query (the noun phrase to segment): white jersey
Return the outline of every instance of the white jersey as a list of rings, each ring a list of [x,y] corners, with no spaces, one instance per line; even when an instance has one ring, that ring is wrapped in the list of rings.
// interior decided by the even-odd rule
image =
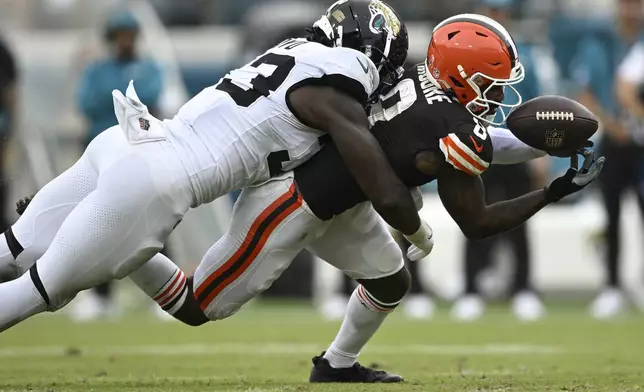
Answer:
[[[182,107],[174,119],[165,122],[170,138],[189,174],[195,194],[196,205],[210,202],[228,192],[249,185],[262,182],[283,171],[291,170],[312,156],[320,147],[319,137],[324,133],[305,125],[289,109],[289,92],[304,85],[328,85],[344,91],[364,103],[374,92],[379,83],[379,75],[374,63],[361,52],[346,48],[331,48],[301,39],[290,39],[271,49],[251,63],[230,72],[217,85],[206,88]]]

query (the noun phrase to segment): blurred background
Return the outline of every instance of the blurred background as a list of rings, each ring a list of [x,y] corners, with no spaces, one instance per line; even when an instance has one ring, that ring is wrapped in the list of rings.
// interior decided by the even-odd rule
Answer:
[[[573,299],[594,318],[611,319],[627,309],[643,306],[641,194],[644,190],[644,93],[644,50],[639,42],[643,9],[641,0],[459,0],[455,1],[389,0],[407,23],[411,44],[408,66],[423,61],[433,26],[442,19],[463,12],[485,13],[506,25],[519,44],[519,52],[528,74],[520,89],[525,100],[544,94],[567,95],[587,105],[601,118],[602,128],[593,141],[608,159],[601,183],[581,194],[549,207],[516,231],[485,241],[466,241],[437,198],[433,184],[426,188],[423,215],[436,232],[436,246],[431,256],[414,265],[414,289],[401,311],[410,318],[431,319],[436,303],[448,303],[450,317],[471,322],[483,316],[488,303],[499,302],[521,320],[535,321],[548,314],[543,299],[550,303]],[[14,202],[40,188],[79,157],[85,145],[99,132],[116,123],[112,107],[111,89],[125,90],[129,79],[135,79],[140,98],[161,118],[171,117],[192,95],[213,84],[229,70],[243,64],[286,37],[297,36],[331,4],[315,0],[0,0],[0,182],[1,224],[5,226],[16,219]],[[341,317],[353,284],[336,271],[304,253],[264,297],[305,299],[331,320]],[[205,251],[225,231],[235,194],[190,212],[164,250],[188,272],[194,268]],[[567,160],[546,158],[528,164],[490,169],[484,176],[490,202],[508,199],[543,186],[567,169]],[[79,321],[118,316],[130,306],[149,302],[123,281],[80,295],[71,305],[69,315]]]

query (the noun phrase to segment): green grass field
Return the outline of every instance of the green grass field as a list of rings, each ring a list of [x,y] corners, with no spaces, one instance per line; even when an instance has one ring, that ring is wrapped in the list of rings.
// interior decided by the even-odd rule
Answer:
[[[146,313],[128,316],[118,321],[77,325],[60,315],[39,316],[0,335],[0,391],[319,391],[631,391],[644,390],[644,315],[632,314],[615,321],[602,323],[590,320],[581,308],[560,306],[550,309],[548,320],[526,325],[517,322],[503,309],[493,309],[482,322],[462,325],[451,322],[443,312],[430,322],[413,322],[394,314],[360,357],[363,363],[378,366],[404,375],[407,381],[400,385],[312,385],[307,383],[311,357],[324,349],[333,338],[339,324],[326,322],[304,305],[256,305],[241,312],[229,320],[196,328],[158,321]]]

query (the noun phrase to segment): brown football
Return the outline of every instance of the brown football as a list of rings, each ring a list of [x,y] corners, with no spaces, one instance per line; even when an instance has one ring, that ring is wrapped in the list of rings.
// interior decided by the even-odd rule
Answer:
[[[574,100],[561,96],[549,95],[535,98],[524,103],[511,112],[506,123],[509,130],[519,139],[532,147],[552,153],[558,153],[575,150],[583,147],[587,140],[594,135],[599,126],[598,118],[586,107]]]

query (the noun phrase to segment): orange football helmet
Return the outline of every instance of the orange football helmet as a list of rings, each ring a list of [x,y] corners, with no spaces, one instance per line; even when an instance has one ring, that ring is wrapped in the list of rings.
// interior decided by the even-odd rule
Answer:
[[[473,116],[492,125],[500,125],[504,123],[511,110],[522,103],[522,99],[518,91],[513,86],[524,80],[524,69],[520,62],[515,44],[511,36],[502,25],[490,18],[475,14],[462,14],[447,19],[435,27],[430,43],[426,62],[428,74],[433,81],[470,111]],[[505,99],[506,87],[516,96],[508,103]],[[498,108],[502,116],[499,121],[494,121]]]

